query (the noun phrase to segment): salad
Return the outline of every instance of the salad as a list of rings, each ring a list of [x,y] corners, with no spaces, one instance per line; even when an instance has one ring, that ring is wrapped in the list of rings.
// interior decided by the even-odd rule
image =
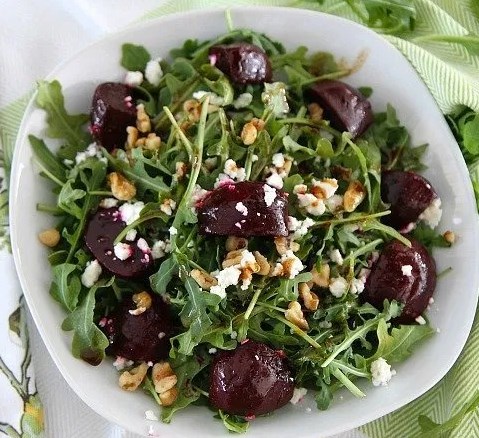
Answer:
[[[288,53],[281,44],[251,30],[234,30],[211,41],[188,40],[166,60],[154,57],[142,46],[123,44],[121,63],[126,70],[124,81],[98,84],[92,96],[91,114],[70,115],[66,110],[60,83],[40,81],[36,104],[47,112],[48,136],[62,139],[62,146],[54,154],[40,138],[29,136],[39,170],[52,183],[56,204],[38,203],[38,210],[55,216],[56,226],[39,234],[40,241],[51,249],[52,282],[49,294],[68,312],[61,328],[73,332],[72,354],[96,366],[110,355],[119,374],[119,386],[126,391],[144,390],[161,409],[161,420],[169,423],[176,412],[193,404],[207,404],[230,431],[243,432],[256,416],[268,414],[290,402],[296,404],[311,390],[319,410],[328,409],[337,390],[344,387],[360,398],[365,395],[355,381],[367,378],[373,387],[387,385],[395,373],[391,366],[407,358],[419,342],[435,333],[423,314],[433,299],[437,276],[432,247],[452,245],[455,233],[437,233],[441,212],[441,197],[420,173],[426,145],[412,147],[407,129],[401,125],[392,106],[375,113],[368,98],[374,90],[349,86],[347,76],[361,67],[361,56],[351,66],[324,52],[309,54],[305,46]]]

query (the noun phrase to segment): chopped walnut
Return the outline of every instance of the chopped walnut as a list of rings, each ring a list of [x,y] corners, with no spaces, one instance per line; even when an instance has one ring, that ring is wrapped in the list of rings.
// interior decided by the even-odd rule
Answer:
[[[455,243],[456,237],[454,232],[447,230],[443,235],[443,236],[446,241],[447,242],[452,245],[453,244]]]
[[[265,121],[261,119],[256,118],[252,118],[252,119],[250,122],[257,130],[259,132],[263,130],[265,125]]]
[[[322,264],[319,273],[314,265],[312,269],[311,270],[312,276],[313,276],[311,281],[314,285],[325,288],[329,286],[330,268],[328,264]]]
[[[177,161],[175,165],[175,174],[174,176],[176,180],[180,180],[185,176],[187,171],[187,164],[181,161]]]
[[[149,293],[145,291],[132,295],[132,299],[136,306],[136,310],[140,312],[139,313],[135,313],[135,315],[141,314],[142,313],[151,307],[152,303],[152,301],[151,297]]]
[[[307,321],[304,317],[300,304],[296,301],[289,302],[288,308],[285,312],[285,318],[294,324],[298,327],[303,330],[308,330],[309,326]]]
[[[303,301],[304,305],[308,310],[313,311],[317,310],[319,303],[319,299],[317,295],[313,292],[312,293],[307,283],[300,283],[298,289],[299,289],[299,293]]]
[[[157,362],[153,367],[152,374],[152,378],[155,390],[158,394],[163,406],[168,406],[172,404],[176,399],[178,395],[178,391],[176,387],[177,381],[177,377],[173,370],[168,362]]]
[[[338,187],[338,183],[336,179],[330,178],[325,178],[320,181],[314,181],[313,186],[311,189],[311,193],[319,199],[325,200],[331,198],[335,193]]]
[[[136,145],[138,138],[138,131],[137,127],[129,126],[126,128],[127,134],[126,149],[132,149],[136,147],[138,145]]]
[[[161,144],[161,138],[159,137],[154,133],[149,133],[145,140],[144,139],[144,144],[143,148],[150,151],[156,151],[160,148]]]
[[[260,252],[256,251],[252,254],[254,254],[256,261],[258,264],[260,268],[258,272],[256,273],[259,275],[264,276],[268,275],[271,269],[271,267],[266,257],[263,256]]]
[[[258,131],[256,127],[253,122],[249,122],[244,125],[240,136],[242,141],[243,141],[243,144],[248,146],[253,144],[255,141],[257,137]]]
[[[140,104],[136,106],[137,112],[137,117],[136,126],[139,131],[143,133],[146,133],[151,131],[151,125],[150,118],[148,115],[145,110],[144,104]]]
[[[277,252],[281,255],[283,255],[289,250],[293,251],[294,252],[298,251],[300,249],[300,245],[298,243],[281,236],[282,237],[275,237],[274,240]]]
[[[148,365],[144,362],[129,371],[125,371],[120,375],[119,380],[119,385],[123,390],[130,391],[135,391],[142,382],[146,375],[148,369]]]
[[[108,175],[108,182],[111,187],[112,193],[115,198],[119,200],[126,201],[130,200],[135,197],[136,193],[135,185],[125,178],[124,176],[117,172],[113,172]]]
[[[344,195],[343,199],[343,203],[345,211],[349,212],[353,212],[359,205],[364,199],[366,195],[366,191],[363,185],[359,181],[355,180],[350,182],[348,187]]]
[[[194,123],[199,121],[201,114],[201,104],[198,100],[194,99],[189,99],[191,100],[186,100],[183,105],[183,109],[186,114],[187,114],[188,118],[189,121]]]
[[[54,228],[53,228],[42,231],[38,235],[38,237],[41,243],[46,246],[52,248],[56,246],[59,243],[60,239],[60,234],[58,230]]]
[[[205,272],[198,269],[193,269],[190,273],[191,277],[195,280],[200,287],[205,290],[209,290],[212,286],[214,286],[218,284],[217,279]]]
[[[313,122],[318,123],[322,121],[323,119],[323,112],[324,112],[320,105],[316,103],[312,103],[308,105],[308,110],[310,114],[310,117]]]
[[[248,240],[244,238],[240,237],[233,236],[229,236],[226,241],[226,242],[225,246],[227,251],[233,251],[241,249],[247,248],[248,242]]]

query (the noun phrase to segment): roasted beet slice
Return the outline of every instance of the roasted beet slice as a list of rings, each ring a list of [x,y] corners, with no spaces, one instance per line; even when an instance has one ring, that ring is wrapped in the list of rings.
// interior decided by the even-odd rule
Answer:
[[[356,89],[343,82],[335,80],[322,80],[313,85],[307,92],[307,95],[310,100],[319,104],[324,110],[326,119],[330,120],[332,126],[337,129],[343,131],[349,131],[354,138],[364,133],[373,121],[373,115],[370,102]]]
[[[115,256],[114,247],[114,241],[118,235],[127,225],[122,221],[119,209],[115,207],[106,209],[100,208],[90,219],[85,232],[85,241],[87,246],[98,261],[102,266],[113,274],[125,278],[136,277],[142,274],[147,274],[153,264],[153,259],[151,254],[138,246],[138,241],[142,238],[138,236],[132,242],[125,242],[129,247],[125,247],[125,251],[129,249],[131,255],[123,261]]]
[[[381,196],[384,202],[392,204],[390,205],[391,214],[383,218],[383,222],[399,230],[407,229],[409,225],[417,222],[421,214],[438,196],[428,180],[416,173],[407,171],[392,170],[394,171],[383,171],[381,178]]]
[[[271,81],[272,77],[272,71],[270,62],[266,53],[259,47],[251,44],[243,43],[237,43],[228,45],[217,45],[210,48],[209,52],[210,58],[216,67],[231,79],[232,82],[239,84],[258,84]]]
[[[204,197],[197,207],[200,233],[205,234],[235,236],[245,237],[254,236],[288,236],[287,221],[287,194],[262,182],[245,181],[236,183],[227,183],[214,190]]]
[[[100,328],[108,337],[110,344],[106,351],[109,355],[118,356],[135,361],[150,361],[154,362],[168,357],[170,348],[170,338],[174,332],[174,326],[171,319],[169,306],[159,296],[151,294],[152,306],[140,314],[134,315],[136,306],[131,297],[126,298],[108,315],[100,323]]]
[[[279,352],[262,343],[249,341],[240,345],[233,351],[223,351],[216,355],[210,370],[210,380],[209,399],[211,404],[216,408],[231,414],[246,416],[253,416],[266,414],[285,405],[291,399],[294,389],[294,380],[286,358]]]
[[[411,249],[399,241],[395,240],[385,246],[378,259],[373,266],[365,284],[365,289],[361,296],[366,301],[378,308],[382,308],[384,299],[397,300],[405,305],[402,313],[397,322],[408,324],[414,323],[415,319],[424,312],[435,289],[436,281],[436,268],[435,261],[424,246],[417,241],[411,240]]]
[[[91,122],[91,131],[94,138],[99,144],[108,150],[116,148],[123,148],[127,137],[126,128],[129,126],[136,126],[136,108],[132,99],[132,89],[125,84],[119,83],[108,82],[97,85],[92,101],[92,106],[90,114]]]

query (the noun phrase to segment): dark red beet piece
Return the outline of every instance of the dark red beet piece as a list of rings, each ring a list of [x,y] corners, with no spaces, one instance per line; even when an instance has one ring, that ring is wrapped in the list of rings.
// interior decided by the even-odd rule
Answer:
[[[210,369],[210,380],[209,399],[211,404],[216,408],[231,414],[246,416],[253,416],[266,414],[285,405],[291,399],[294,389],[294,379],[283,352],[279,352],[262,343],[249,341],[240,345],[234,350],[221,352],[216,355]]]
[[[436,267],[435,262],[424,246],[417,241],[411,240],[411,249],[399,241],[395,240],[385,246],[376,262],[373,266],[366,282],[362,298],[379,309],[382,308],[384,299],[395,300],[405,304],[402,314],[397,318],[397,322],[407,324],[414,323],[416,318],[422,314],[427,307],[435,289],[436,283]],[[412,272],[408,276],[410,267]]]
[[[384,223],[399,230],[403,230],[408,228],[409,224],[416,223],[421,214],[438,196],[428,180],[418,174],[413,172],[393,170],[394,171],[383,171],[381,178],[381,196],[384,202],[391,204],[391,214],[383,218]]]
[[[322,107],[325,113],[325,118],[330,120],[332,126],[338,130],[350,132],[354,138],[359,136],[366,131],[373,121],[373,115],[370,102],[356,89],[343,82],[335,80],[322,80],[313,85],[307,92],[308,98],[317,103]]]
[[[106,351],[109,355],[118,356],[135,361],[150,361],[154,362],[168,357],[170,348],[170,338],[174,332],[174,327],[171,319],[169,306],[157,295],[151,294],[152,306],[139,315],[132,315],[129,311],[137,308],[131,297],[126,298],[104,319],[105,323],[101,329],[109,339],[110,344]]]
[[[266,53],[257,46],[245,43],[236,43],[228,45],[217,45],[210,48],[209,53],[211,59],[215,66],[231,79],[232,82],[239,84],[258,84],[271,81],[272,77],[272,71],[270,62]]]
[[[104,268],[113,274],[125,278],[136,277],[142,274],[146,274],[153,265],[153,259],[150,253],[142,251],[137,244],[141,236],[137,236],[134,241],[124,243],[130,244],[131,256],[125,260],[121,260],[116,257],[114,253],[114,241],[118,235],[127,225],[122,220],[118,208],[114,208],[104,209],[100,208],[90,219],[85,232],[85,238],[86,244],[94,256]]]
[[[287,221],[287,194],[262,182],[245,181],[236,183],[227,183],[214,190],[204,197],[197,207],[200,233],[205,234],[235,236],[245,237],[254,236],[288,236]]]
[[[92,101],[92,106],[90,114],[91,122],[91,131],[94,138],[99,144],[108,150],[124,147],[127,136],[126,128],[129,126],[136,126],[136,107],[132,97],[132,89],[127,85],[120,83],[107,82],[97,86]]]

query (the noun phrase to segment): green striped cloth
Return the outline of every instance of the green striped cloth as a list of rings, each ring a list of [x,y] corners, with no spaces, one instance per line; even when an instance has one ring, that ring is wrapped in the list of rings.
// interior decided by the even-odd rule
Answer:
[[[416,12],[414,30],[403,31],[399,34],[383,36],[402,52],[421,75],[444,114],[450,113],[462,104],[479,113],[479,31],[479,0],[350,0],[346,1],[336,0],[297,1],[287,0],[235,0],[234,6],[252,5],[301,7],[341,16],[362,23],[361,7],[388,4],[392,9],[400,5],[412,5]],[[361,428],[363,433],[374,438],[396,438],[437,437],[472,438],[479,437],[479,412],[470,408],[477,405],[479,382],[479,321],[477,317],[465,348],[458,361],[444,379],[422,397],[399,410]],[[14,141],[21,117],[29,96],[22,99],[0,110],[0,139],[4,147],[4,160],[7,171],[11,160]],[[233,6],[230,0],[171,0],[147,14],[142,19],[150,19],[171,13],[214,6],[223,7]],[[436,423],[445,423],[451,426],[447,431],[438,432],[434,429],[427,433],[422,430],[417,419],[419,415],[427,416]],[[423,424],[433,425],[429,420],[423,418]]]

